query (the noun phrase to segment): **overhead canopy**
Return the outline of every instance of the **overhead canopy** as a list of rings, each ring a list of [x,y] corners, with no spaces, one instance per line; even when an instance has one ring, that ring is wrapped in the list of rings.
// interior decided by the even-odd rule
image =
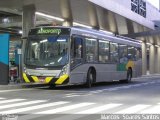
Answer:
[[[70,5],[70,7],[71,13],[69,14],[71,19],[73,19],[73,22],[80,23],[86,25],[91,26],[96,29],[103,29],[120,35],[136,33],[142,33],[145,31],[154,30],[154,22],[149,19],[151,18],[149,10],[146,12],[148,12],[146,18],[132,11],[131,10],[131,1],[121,0],[122,1],[112,0],[100,0],[102,1],[96,0],[43,0],[11,0],[1,0],[0,3],[0,33],[8,32],[12,34],[13,35],[20,35],[19,30],[23,29],[22,28],[22,10],[23,6],[31,4],[34,4],[36,8],[36,11],[43,13],[61,18],[68,20],[69,18],[66,13],[67,12],[62,12],[68,10],[69,8],[65,9],[62,9],[62,2],[67,1]],[[36,15],[36,24],[37,26],[42,25],[52,25],[55,21],[58,25],[62,25],[63,21],[59,21]],[[150,7],[149,4],[145,5]],[[154,9],[150,10],[154,12]]]

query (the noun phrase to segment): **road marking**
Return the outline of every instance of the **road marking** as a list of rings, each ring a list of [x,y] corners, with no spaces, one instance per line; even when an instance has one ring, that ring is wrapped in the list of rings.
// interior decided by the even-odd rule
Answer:
[[[90,114],[95,114],[96,113],[97,114],[101,112],[101,111],[108,110],[113,108],[118,107],[123,104],[107,104],[105,105],[100,106],[96,107],[93,107],[93,108],[82,111],[81,112],[73,113],[73,115],[69,115],[56,118],[52,119],[53,120],[73,120],[81,118],[89,115]],[[77,114],[79,115],[76,115]]]
[[[85,102],[87,103],[81,103],[75,104],[68,106],[58,108],[50,110],[39,112],[33,114],[52,114],[62,112],[69,110],[70,110],[83,107],[95,104],[96,103],[89,103]]]
[[[6,98],[0,98],[0,100],[4,99]]]
[[[116,88],[111,88],[106,91],[114,91],[119,90],[119,89],[115,87]]]
[[[46,100],[36,100],[34,101],[30,101],[18,103],[15,104],[15,103],[5,105],[1,105],[0,110],[8,108],[16,107],[21,106],[30,105],[43,102],[46,102]]]
[[[153,81],[155,82],[150,82],[150,84],[154,84],[158,82]]]
[[[2,100],[1,99],[0,104],[4,104],[5,102],[5,104],[13,102],[17,102],[25,100],[26,99],[11,99],[9,100]]]
[[[73,97],[82,96],[80,95],[72,95],[68,96],[65,97]]]
[[[137,84],[132,86],[133,87],[134,86],[135,87],[139,87],[143,85],[141,84]]]
[[[107,104],[105,105],[104,105],[96,107],[91,108],[80,112],[74,113],[72,114],[74,115],[69,115],[56,118],[52,119],[53,120],[73,120],[81,118],[89,115],[90,114],[95,114],[96,113],[97,114],[101,112],[101,111],[108,110],[113,108],[118,107],[123,104]]]
[[[160,105],[158,105],[156,106],[151,108],[143,111],[139,113],[148,114],[159,114],[160,112]]]
[[[76,114],[91,114],[98,113],[102,111],[111,109],[119,106],[123,104],[107,104],[105,105],[101,105],[103,106],[96,107],[86,110],[85,110],[81,112],[75,113]]]
[[[127,89],[135,87],[140,87],[144,85],[154,84],[158,82],[157,81],[155,82],[156,81],[152,82],[142,83],[130,85],[119,86],[121,87],[118,86],[118,87],[107,88],[99,90],[91,91],[89,93],[88,92],[89,91],[83,91],[84,93],[73,93],[65,94],[66,96],[62,98],[66,98],[69,97],[67,98],[72,97],[87,96],[95,94],[101,93],[105,91],[114,91],[118,90]],[[87,95],[85,94],[86,92],[88,93]]]
[[[83,95],[84,93],[84,91],[81,92],[77,91],[73,93],[65,94],[66,96],[75,95]],[[72,90],[72,92],[73,92],[73,91]],[[85,90],[85,92],[86,92],[86,91]]]
[[[102,89],[102,90],[91,91],[90,93],[92,94],[93,92],[93,94],[102,92],[106,89]]]
[[[150,105],[143,105],[139,104],[141,105],[136,105],[132,107],[122,110],[118,112],[115,113],[118,114],[126,114],[137,113],[137,112],[142,110],[148,107],[150,107]]]
[[[84,96],[88,96],[93,94],[89,93],[90,94],[83,93],[72,93],[68,94],[65,94],[65,97],[62,98],[66,98],[73,97]],[[97,93],[97,92],[96,91],[96,93]]]
[[[124,86],[119,89],[127,89],[133,87],[130,85],[128,86]]]
[[[67,96],[74,95],[78,93],[70,93],[68,94],[64,94]]]
[[[80,95],[83,96],[85,96],[94,95],[92,94],[89,93],[89,94]]]
[[[71,115],[67,115],[56,118],[50,119],[51,120],[80,120],[78,119],[86,116],[88,115],[82,114],[84,115],[81,114],[77,115],[73,114]],[[89,119],[88,118],[88,120],[89,120]]]
[[[33,110],[40,109],[48,107],[49,107],[53,106],[51,107],[55,106],[65,104],[69,102],[60,101],[60,102],[49,103],[38,105],[33,106],[29,107],[21,108],[12,110],[4,111],[0,112],[0,114],[14,114],[23,113],[27,111]],[[34,114],[34,113],[33,112],[33,114]]]
[[[64,112],[70,110],[76,109],[91,105],[95,104],[96,103],[91,103],[85,102],[87,103],[82,103],[70,105],[69,106],[61,107],[53,109],[40,112],[33,113],[32,115],[25,115],[21,117],[18,118],[21,120],[28,120],[43,116],[45,115],[59,113]]]
[[[150,83],[143,83],[143,85],[148,85]]]
[[[70,102],[66,101],[62,101],[50,103],[46,103],[49,100],[39,100],[24,102],[23,101],[19,103],[18,102],[20,100],[27,100],[25,99],[13,99],[9,100],[3,100],[1,101],[2,103],[7,102],[6,106],[2,104],[0,108],[0,114],[20,114],[18,113],[25,114],[29,114],[29,115],[19,116],[19,119],[22,120],[29,120],[35,118],[44,116],[50,114],[57,114],[59,113],[64,114],[73,113],[74,115],[79,114],[76,116],[68,115],[52,119],[55,120],[61,120],[62,118],[69,119],[73,118],[76,119],[84,117],[90,114],[101,113],[101,114],[105,113],[104,114],[111,109],[116,110],[117,107],[121,106],[124,108],[122,105],[125,105],[120,103],[115,103],[100,105],[96,105],[96,103],[85,102],[83,103],[78,103],[69,105]],[[155,114],[160,113],[159,108],[160,110],[160,104],[159,102],[157,106],[153,106],[144,104],[140,104],[123,109],[117,112],[114,113],[118,114],[125,114],[142,113]],[[12,109],[12,107],[21,107],[21,108]],[[59,105],[63,105],[64,103],[64,106],[57,106]],[[24,107],[26,105],[30,105],[32,106],[28,106]],[[7,110],[3,111],[3,109],[6,109],[7,107]],[[16,102],[18,103],[11,103],[10,102]],[[36,105],[39,103],[41,103],[42,104]],[[50,107],[49,110],[46,108]],[[36,104],[35,105],[31,105],[32,104]],[[76,112],[74,112],[74,108]],[[83,108],[88,107],[85,109]],[[81,107],[82,109],[82,110],[80,109]],[[31,113],[33,115],[30,115]],[[41,102],[46,102],[44,103]],[[53,107],[56,106],[55,108]],[[36,111],[33,110],[38,110]],[[8,103],[9,101],[9,104]]]

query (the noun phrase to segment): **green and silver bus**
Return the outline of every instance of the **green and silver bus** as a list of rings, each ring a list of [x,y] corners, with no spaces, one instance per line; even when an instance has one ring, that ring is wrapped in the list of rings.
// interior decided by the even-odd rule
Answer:
[[[91,29],[76,27],[40,27],[38,28],[30,29],[26,45],[25,46],[24,59],[23,78],[25,82],[30,83],[30,82],[47,84],[52,86],[56,85],[71,84],[84,84],[89,88],[93,83],[98,82],[118,80],[122,80],[126,82],[130,82],[132,77],[137,77],[141,75],[142,60],[141,57],[141,43],[136,40],[115,36],[101,31]]]

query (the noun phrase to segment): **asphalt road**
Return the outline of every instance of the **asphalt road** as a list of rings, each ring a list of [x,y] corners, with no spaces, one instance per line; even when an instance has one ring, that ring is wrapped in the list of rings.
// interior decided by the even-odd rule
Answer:
[[[101,120],[103,114],[111,114],[116,116],[109,116],[117,118],[116,114],[160,114],[160,76],[152,76],[148,77],[143,77],[135,79],[129,84],[117,82],[107,83],[100,83],[96,84],[90,89],[86,88],[81,85],[69,86],[60,86],[54,89],[51,89],[45,86],[43,87],[39,87],[19,89],[4,90],[0,90],[0,116],[5,117],[11,117],[18,118],[18,120],[78,120],[92,120],[91,119]]]

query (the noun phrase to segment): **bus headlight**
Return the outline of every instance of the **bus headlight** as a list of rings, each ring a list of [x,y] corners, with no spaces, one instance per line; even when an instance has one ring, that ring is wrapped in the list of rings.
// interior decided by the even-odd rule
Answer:
[[[23,72],[26,73],[27,72],[26,67],[27,66],[23,65],[24,67],[23,68]]]
[[[23,72],[29,75],[30,75],[30,74],[27,69],[25,65],[24,64],[23,71]]]
[[[68,73],[68,65],[69,64],[65,65],[62,69],[60,75],[59,73],[59,77],[63,75]]]

